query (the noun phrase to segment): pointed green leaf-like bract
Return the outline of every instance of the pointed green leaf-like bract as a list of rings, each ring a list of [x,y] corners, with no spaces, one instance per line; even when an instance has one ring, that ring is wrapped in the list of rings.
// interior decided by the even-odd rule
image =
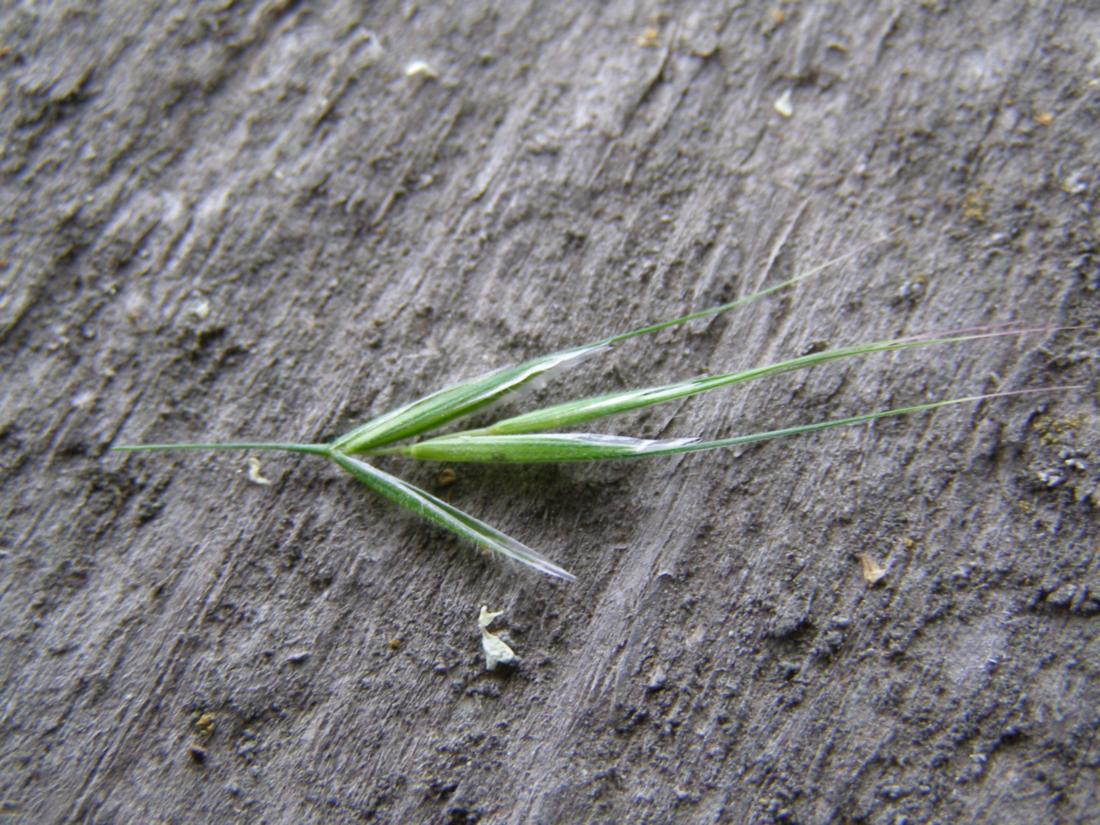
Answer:
[[[1017,334],[1031,330],[1014,330],[1008,333],[1001,331],[986,331],[939,337],[921,337],[889,340],[814,353],[765,366],[737,372],[703,377],[665,385],[606,394],[554,405],[499,421],[484,429],[469,434],[517,434],[572,427],[585,422],[698,394],[718,388],[796,370],[808,368],[834,360],[886,351],[894,351],[917,347],[953,343],[1006,334]]]
[[[951,405],[975,402],[1007,396],[1066,389],[1071,387],[1049,387],[1033,390],[1011,391],[943,400],[820,422],[714,440],[686,439],[651,440],[589,433],[566,433],[493,435],[459,434],[431,439],[401,448],[400,453],[415,459],[461,463],[560,462],[626,459],[679,454],[730,447],[869,422],[883,418],[920,413]]]
[[[519,365],[496,370],[483,376],[448,387],[382,415],[351,431],[338,439],[331,445],[334,450],[348,454],[358,453],[432,430],[477,411],[551,370],[604,349],[603,343],[579,347],[530,360]]]
[[[458,535],[501,555],[518,561],[547,575],[569,581],[575,580],[574,576],[525,545],[496,529],[426,492],[367,463],[335,451],[330,455],[336,463],[365,485],[397,504]]]
[[[532,463],[586,461],[635,457],[667,452],[669,448],[684,448],[699,441],[695,438],[655,440],[612,435],[581,433],[549,433],[495,436],[460,434],[429,439],[400,448],[400,453],[413,459],[461,463]]]

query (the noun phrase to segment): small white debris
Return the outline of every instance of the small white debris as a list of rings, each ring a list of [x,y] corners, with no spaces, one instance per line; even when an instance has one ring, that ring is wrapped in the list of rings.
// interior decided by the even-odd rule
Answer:
[[[776,112],[785,118],[791,118],[793,114],[792,91],[788,88],[776,100],[773,105]]]
[[[96,398],[95,393],[90,390],[83,390],[71,399],[71,403],[72,407],[79,410],[86,411],[93,407]]]
[[[492,672],[499,665],[511,666],[517,662],[518,658],[512,649],[500,638],[488,630],[492,622],[503,613],[490,611],[483,605],[480,609],[478,623],[482,638],[482,646],[486,661],[486,668]]]
[[[438,73],[432,65],[423,60],[414,60],[406,65],[404,71],[405,76],[409,78],[419,77],[428,80],[433,80],[438,79]]]
[[[1065,481],[1065,477],[1056,471],[1043,469],[1037,472],[1036,474],[1039,481],[1049,488],[1054,488],[1059,486]]]
[[[887,573],[870,554],[862,553],[857,556],[861,564],[862,574],[865,582],[869,585],[874,585],[884,577]]]
[[[660,30],[655,26],[648,26],[642,32],[636,40],[637,45],[644,48],[656,48],[660,42]]]
[[[907,281],[899,290],[898,295],[901,300],[916,300],[925,292],[925,284],[918,281]]]
[[[205,298],[200,298],[189,303],[186,310],[187,314],[198,320],[202,321],[209,317],[211,310],[211,303]]]
[[[666,673],[662,665],[658,664],[652,672],[645,686],[646,692],[656,692],[666,687],[668,680]]]
[[[248,474],[249,480],[259,485],[270,486],[272,482],[261,474],[261,464],[259,459],[251,456],[248,460],[249,469]]]
[[[1087,192],[1089,187],[1089,176],[1082,170],[1078,170],[1061,181],[1061,189],[1068,194],[1077,195]]]

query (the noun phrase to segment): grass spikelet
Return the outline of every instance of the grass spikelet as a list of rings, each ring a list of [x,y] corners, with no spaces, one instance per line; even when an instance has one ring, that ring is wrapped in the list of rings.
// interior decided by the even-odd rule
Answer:
[[[1010,328],[989,326],[841,347],[736,372],[706,376],[659,386],[621,391],[556,404],[497,421],[484,428],[431,436],[437,430],[482,409],[540,378],[602,353],[630,339],[726,312],[800,283],[827,267],[862,250],[858,249],[812,271],[729,303],[642,327],[528,361],[455,384],[372,419],[326,444],[273,441],[199,442],[120,445],[112,449],[127,452],[174,450],[271,450],[312,454],[330,459],[359,482],[406,510],[502,557],[512,559],[553,578],[571,581],[574,576],[526,545],[436,497],[368,463],[366,457],[394,455],[417,460],[456,462],[513,463],[596,461],[665,456],[730,447],[874,421],[882,418],[930,412],[942,407],[1028,393],[1066,391],[1077,387],[1046,387],[952,398],[766,431],[716,439],[683,438],[654,440],[614,434],[562,431],[595,420],[776,375],[876,353],[959,344],[992,337],[1056,331],[1056,327]]]

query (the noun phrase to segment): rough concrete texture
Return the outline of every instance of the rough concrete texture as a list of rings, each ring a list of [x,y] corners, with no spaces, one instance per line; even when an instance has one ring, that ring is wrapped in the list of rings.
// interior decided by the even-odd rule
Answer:
[[[1092,2],[643,3],[116,3],[6,3],[0,16],[0,544],[0,820],[18,822],[484,822],[1087,822],[1097,817],[1100,704],[1097,372],[1100,19]],[[726,452],[603,466],[462,467],[444,488],[436,465],[383,464],[541,550],[579,576],[567,586],[501,563],[389,506],[319,459],[265,455],[266,487],[250,482],[243,454],[112,455],[121,442],[252,436],[320,440],[457,378],[742,295],[840,256],[894,232],[783,298],[627,345],[547,386],[555,398],[749,366],[820,347],[994,322],[1078,328],[834,364],[605,423],[599,431],[716,437],[954,395],[1070,383],[1082,389],[1012,398]],[[476,624],[480,604],[505,611],[503,632],[523,660],[511,673],[486,673]],[[861,577],[861,552],[887,571],[874,587]]]

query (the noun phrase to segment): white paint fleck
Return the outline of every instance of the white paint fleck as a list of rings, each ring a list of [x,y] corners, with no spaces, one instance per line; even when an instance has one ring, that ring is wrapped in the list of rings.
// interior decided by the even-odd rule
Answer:
[[[90,390],[84,390],[73,397],[71,403],[74,408],[82,410],[87,410],[92,406],[95,400],[95,393]]]
[[[778,114],[785,118],[791,118],[793,114],[792,91],[788,88],[774,102],[773,107]]]
[[[415,60],[410,62],[405,66],[404,73],[406,77],[412,78],[417,77],[429,80],[435,80],[439,76],[437,70],[430,64],[423,60]]]
[[[209,300],[205,298],[199,298],[189,303],[186,308],[187,314],[198,320],[204,320],[210,315],[211,307]]]
[[[248,460],[249,469],[248,474],[249,480],[259,485],[270,486],[272,482],[261,474],[261,463],[259,459],[251,456]]]
[[[484,604],[480,609],[478,623],[482,638],[482,647],[486,660],[486,668],[491,671],[496,669],[497,665],[513,665],[519,660],[512,649],[500,638],[488,630],[491,623],[503,612],[491,612]]]

